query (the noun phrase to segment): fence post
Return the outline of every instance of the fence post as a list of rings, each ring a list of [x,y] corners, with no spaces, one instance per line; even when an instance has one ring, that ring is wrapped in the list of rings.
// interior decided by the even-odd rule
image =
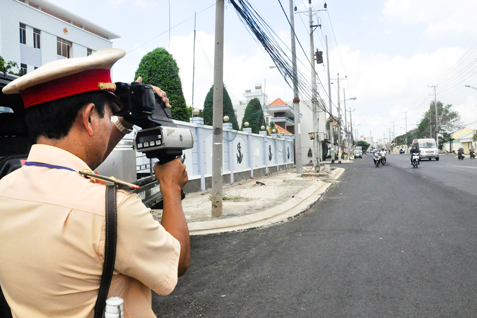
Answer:
[[[243,132],[247,133],[247,155],[248,165],[250,168],[250,176],[252,179],[253,175],[253,164],[251,150],[252,149],[251,144],[251,140],[252,128],[248,127],[249,128],[243,128]]]
[[[203,137],[203,131],[204,121],[202,117],[193,117],[191,122],[197,125],[196,129],[197,143],[198,165],[200,176],[200,185],[201,191],[206,191],[205,176],[206,167],[205,148],[205,141]]]
[[[259,131],[259,134],[262,138],[262,155],[263,159],[262,160],[263,164],[265,167],[265,174],[267,174],[269,173],[268,168],[268,162],[266,154],[267,136],[267,131],[263,130]]]
[[[228,167],[230,171],[230,184],[234,183],[234,168],[233,147],[233,141],[232,137],[233,131],[233,127],[232,123],[227,122],[223,124],[223,129],[228,131],[224,134],[224,140],[227,146],[223,148],[228,150],[228,154]]]

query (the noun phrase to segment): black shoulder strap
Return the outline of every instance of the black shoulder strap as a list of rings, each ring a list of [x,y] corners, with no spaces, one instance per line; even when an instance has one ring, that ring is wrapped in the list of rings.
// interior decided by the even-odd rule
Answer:
[[[0,317],[5,318],[12,318],[12,316],[11,309],[6,301],[0,286]]]
[[[94,311],[94,318],[101,318],[103,314],[113,274],[115,262],[117,239],[117,216],[116,193],[116,185],[108,182],[106,189],[106,233],[103,270],[101,280],[99,292]]]

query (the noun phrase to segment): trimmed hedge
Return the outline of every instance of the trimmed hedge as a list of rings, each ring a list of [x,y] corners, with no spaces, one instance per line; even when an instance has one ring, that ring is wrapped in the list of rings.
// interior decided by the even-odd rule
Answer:
[[[162,90],[166,92],[172,107],[171,111],[173,119],[188,122],[191,115],[188,113],[180,79],[178,66],[172,55],[163,48],[157,48],[144,56],[141,61],[135,74],[134,80],[140,76],[143,80],[143,83],[153,85],[158,87]]]
[[[223,91],[223,116],[229,116],[229,121],[232,125],[234,130],[239,130],[237,119],[233,107],[232,102],[226,89],[224,84]],[[204,124],[207,125],[213,126],[213,92],[214,92],[213,88],[213,84],[207,95],[205,99],[202,114],[203,119],[204,117]]]
[[[243,130],[245,122],[248,122],[250,126],[248,127],[252,128],[252,132],[258,134],[262,125],[266,126],[262,108],[260,102],[258,98],[255,98],[250,101],[245,109],[244,116],[242,122],[241,129]]]

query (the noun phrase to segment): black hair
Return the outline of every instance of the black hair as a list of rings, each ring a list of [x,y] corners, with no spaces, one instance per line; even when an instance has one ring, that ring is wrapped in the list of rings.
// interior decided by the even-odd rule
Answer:
[[[94,91],[71,96],[33,106],[26,109],[26,116],[25,118],[30,137],[35,142],[39,136],[44,136],[50,139],[60,139],[67,136],[77,117],[79,110],[85,105],[89,103],[94,103],[100,119],[104,117],[104,107],[107,101],[112,106],[113,100],[110,94],[100,91]]]

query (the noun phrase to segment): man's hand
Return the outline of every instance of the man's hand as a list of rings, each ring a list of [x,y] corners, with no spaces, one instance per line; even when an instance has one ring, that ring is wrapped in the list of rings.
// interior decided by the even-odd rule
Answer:
[[[160,89],[160,88],[153,85],[149,85],[152,86],[154,91],[163,101],[166,107],[171,108],[171,105],[169,104],[169,100],[167,97],[167,93]],[[141,84],[142,84],[142,78],[140,77],[138,77],[136,81],[137,82]]]
[[[184,274],[189,266],[190,260],[190,243],[188,226],[182,209],[181,200],[181,191],[188,180],[187,172],[181,158],[177,158],[163,165],[155,164],[154,171],[157,179],[160,184],[161,192],[163,196],[163,213],[161,223],[165,230],[178,240],[181,246],[180,256],[178,270],[179,277]]]
[[[164,191],[169,192],[169,190],[174,192],[178,192],[180,197],[180,192],[188,181],[188,177],[186,167],[182,162],[182,158],[178,158],[171,161],[161,165],[158,163],[155,164],[154,169],[157,181],[161,184],[161,191],[164,197]]]

